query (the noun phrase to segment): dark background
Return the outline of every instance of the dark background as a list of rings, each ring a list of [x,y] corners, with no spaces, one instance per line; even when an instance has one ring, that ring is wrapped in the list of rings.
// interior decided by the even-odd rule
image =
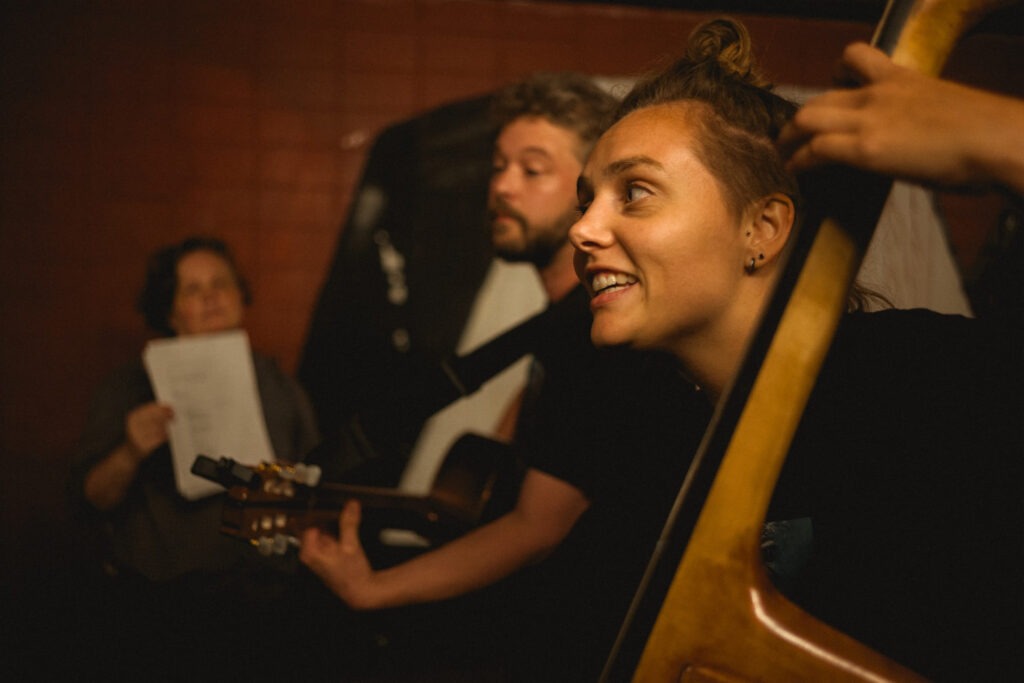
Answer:
[[[485,94],[534,70],[572,69],[609,77],[636,75],[675,54],[694,24],[724,10],[747,21],[767,71],[778,84],[826,87],[841,49],[849,41],[869,38],[884,3],[872,0],[812,0],[793,2],[596,3],[465,0],[66,0],[6,2],[0,12],[0,339],[0,510],[5,597],[54,591],[59,600],[91,557],[91,540],[66,506],[63,488],[69,460],[94,385],[114,366],[139,353],[148,335],[133,307],[146,255],[156,247],[193,233],[215,234],[231,242],[255,290],[248,326],[254,346],[274,356],[288,372],[296,370],[314,309],[370,148],[379,131],[450,102]],[[949,62],[950,77],[1024,96],[1024,47],[1019,10],[1012,10],[965,42]],[[956,257],[968,279],[985,266],[985,240],[1005,203],[999,196],[943,197]]]

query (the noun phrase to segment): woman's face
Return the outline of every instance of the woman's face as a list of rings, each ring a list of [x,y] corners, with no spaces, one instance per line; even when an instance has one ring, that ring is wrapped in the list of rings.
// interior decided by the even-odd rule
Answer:
[[[616,123],[599,140],[585,166],[578,189],[583,215],[570,230],[570,238],[576,249],[575,271],[592,296],[593,325],[592,338],[597,345],[626,345],[680,352],[681,346],[696,340],[712,343],[728,330],[729,319],[736,318],[737,289],[743,286],[746,247],[740,218],[726,203],[718,181],[694,155],[695,130],[692,124],[693,109],[684,104],[674,103],[637,110]]]
[[[170,316],[170,327],[180,336],[224,331],[241,327],[244,315],[243,296],[231,266],[218,254],[204,249],[186,254],[177,264],[177,286]]]

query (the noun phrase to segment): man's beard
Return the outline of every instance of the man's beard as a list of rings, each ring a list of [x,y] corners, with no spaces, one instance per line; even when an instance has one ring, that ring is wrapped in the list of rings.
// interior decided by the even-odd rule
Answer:
[[[569,229],[576,220],[577,210],[573,207],[550,223],[538,225],[530,224],[525,217],[498,200],[498,205],[503,215],[511,218],[519,225],[524,239],[523,243],[515,245],[505,244],[495,244],[495,252],[498,257],[508,262],[517,263],[528,263],[539,269],[546,267],[558,251],[567,243]],[[491,213],[492,221],[495,212],[492,206]]]

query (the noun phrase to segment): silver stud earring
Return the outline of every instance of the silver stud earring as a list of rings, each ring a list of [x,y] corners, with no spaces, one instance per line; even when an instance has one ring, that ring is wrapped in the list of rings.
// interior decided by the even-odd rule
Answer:
[[[752,274],[756,269],[756,259],[752,256],[749,261],[745,266],[745,270],[748,274]]]

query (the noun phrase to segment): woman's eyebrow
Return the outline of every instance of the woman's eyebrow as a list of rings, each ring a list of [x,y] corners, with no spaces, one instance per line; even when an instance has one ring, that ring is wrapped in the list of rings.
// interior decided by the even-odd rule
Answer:
[[[637,167],[647,167],[659,170],[664,172],[664,167],[661,163],[650,157],[645,155],[636,155],[614,161],[607,165],[601,172],[601,177],[607,180],[615,177]],[[593,189],[592,184],[585,175],[580,175],[577,181],[577,195],[583,192],[592,193]]]
[[[650,157],[645,155],[637,155],[617,160],[607,165],[603,170],[602,174],[606,179],[621,174],[638,166],[650,167],[663,171],[664,167],[661,163]]]

